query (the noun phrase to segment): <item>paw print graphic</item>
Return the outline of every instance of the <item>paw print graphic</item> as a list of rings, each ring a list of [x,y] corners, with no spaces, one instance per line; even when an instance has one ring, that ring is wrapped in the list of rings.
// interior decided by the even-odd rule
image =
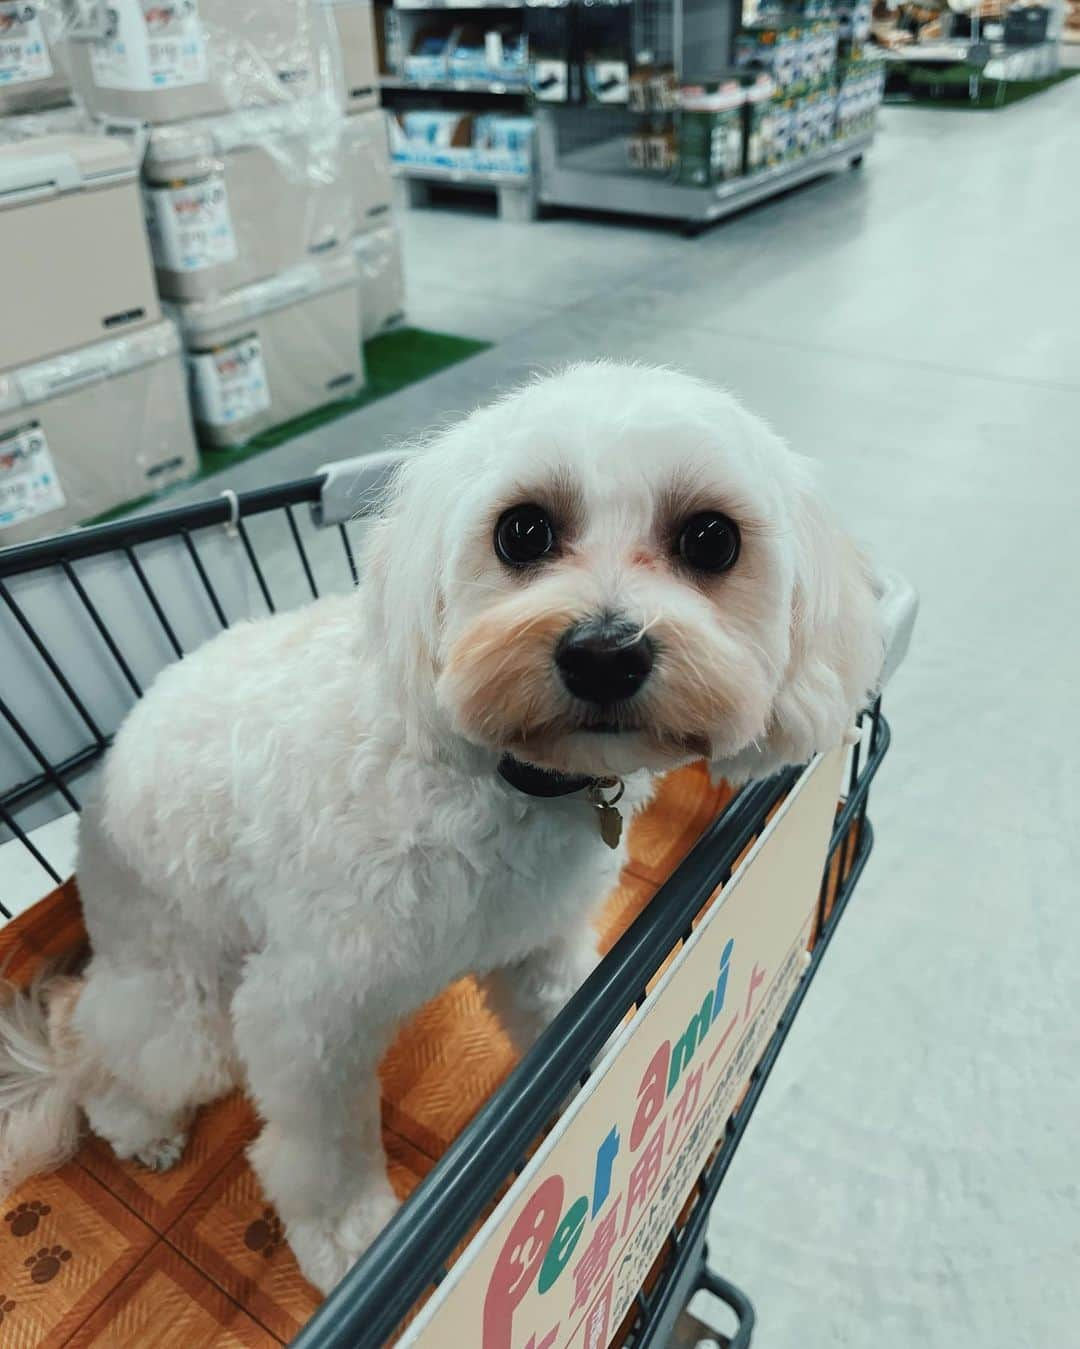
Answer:
[[[51,1247],[44,1247],[24,1260],[24,1265],[29,1269],[32,1282],[39,1284],[49,1283],[61,1270],[62,1265],[72,1258],[72,1252],[58,1244]]]
[[[284,1240],[284,1230],[280,1220],[272,1208],[266,1207],[260,1217],[249,1224],[244,1235],[244,1242],[248,1249],[261,1254],[268,1259],[279,1249]]]
[[[13,1236],[22,1237],[32,1234],[38,1226],[42,1218],[49,1214],[51,1210],[49,1205],[36,1201],[21,1202],[13,1209],[5,1214],[4,1220]]]
[[[0,1293],[0,1326],[16,1307],[16,1303],[12,1300],[6,1297],[6,1294]]]

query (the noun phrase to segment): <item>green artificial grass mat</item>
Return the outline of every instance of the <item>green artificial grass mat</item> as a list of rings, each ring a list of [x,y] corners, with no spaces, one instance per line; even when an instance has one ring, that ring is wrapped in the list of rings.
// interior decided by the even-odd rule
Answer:
[[[885,101],[888,106],[928,107],[955,110],[993,110],[1008,106],[1059,84],[1080,74],[1080,69],[1063,70],[1043,79],[1024,81],[999,81],[983,78],[980,82],[979,95],[974,99],[968,98],[969,68],[964,65],[944,68],[910,67],[906,70],[911,95],[904,93],[894,97],[887,94]],[[944,92],[936,97],[928,91],[933,86],[940,86]]]
[[[169,495],[326,424],[490,348],[489,342],[408,327],[400,327],[378,335],[364,345],[366,385],[363,391],[349,398],[336,401],[262,432],[245,445],[232,449],[200,448],[200,467],[194,475],[158,494],[125,504],[84,523],[93,524],[103,523],[153,502],[166,502]]]

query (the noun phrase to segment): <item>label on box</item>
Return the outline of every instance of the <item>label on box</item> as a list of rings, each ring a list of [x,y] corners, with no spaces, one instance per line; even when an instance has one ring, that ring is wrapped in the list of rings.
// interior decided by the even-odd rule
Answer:
[[[0,89],[15,85],[35,82],[49,78],[53,73],[53,66],[44,37],[41,20],[33,3],[0,3]]]
[[[233,261],[239,254],[224,180],[216,175],[200,181],[162,188],[150,188],[145,191],[147,223],[154,259],[159,267],[178,272],[199,271]]]
[[[110,29],[108,38],[90,45],[90,55],[93,77],[98,87],[134,91],[162,90],[206,83],[209,77],[206,44],[195,0],[114,0],[109,9]]]
[[[533,64],[531,78],[531,92],[536,99],[541,101],[566,102],[568,95],[568,66],[566,61],[537,59]]]
[[[253,417],[271,406],[270,392],[260,340],[255,333],[251,333],[206,353],[189,354],[188,359],[196,417],[206,425],[227,426]]]
[[[0,531],[63,507],[67,504],[44,431],[36,420],[0,434]]]

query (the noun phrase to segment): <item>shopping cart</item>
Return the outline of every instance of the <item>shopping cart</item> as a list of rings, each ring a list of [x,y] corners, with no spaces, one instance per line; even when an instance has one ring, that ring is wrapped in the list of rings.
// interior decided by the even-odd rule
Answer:
[[[879,699],[863,716],[857,744],[738,791],[544,1035],[467,1125],[371,1248],[293,1341],[299,1349],[375,1348],[399,1337],[424,1349],[541,1349],[749,1344],[754,1314],[745,1296],[708,1269],[705,1249],[708,1214],[793,1022],[870,855],[874,836],[866,810],[871,785],[890,743]],[[395,459],[376,454],[331,466],[310,478],[137,517],[0,551],[0,878],[0,910],[38,898],[71,874],[73,822],[90,776],[125,713],[160,669],[230,623],[355,585],[360,538]],[[743,1023],[720,1024],[735,940],[752,943],[772,924],[778,957],[755,1000],[755,958]],[[687,1034],[667,1039],[665,1120],[641,1118],[653,1133],[635,1138],[651,1078],[628,1076],[667,1015],[680,1018],[693,991]],[[904,657],[917,609],[911,588],[891,577],[879,594],[889,634],[886,680]],[[727,1331],[684,1311],[691,1296],[702,1291],[729,1308]],[[699,1010],[692,973],[710,954],[721,950],[718,980]],[[582,1158],[589,1158],[588,1191],[572,1203],[562,1176]],[[578,1275],[603,1231],[610,1239],[595,1284]],[[650,1193],[639,1165],[664,1125],[670,1146],[660,1145]],[[597,1135],[603,1111],[630,1108],[623,1123]],[[619,1202],[628,1210],[624,1226],[605,1222]]]

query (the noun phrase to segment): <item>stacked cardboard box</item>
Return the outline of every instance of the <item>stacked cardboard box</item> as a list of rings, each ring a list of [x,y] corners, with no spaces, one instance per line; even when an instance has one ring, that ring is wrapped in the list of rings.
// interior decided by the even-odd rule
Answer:
[[[367,0],[261,0],[257,11],[228,0],[188,0],[182,5],[113,0],[108,7],[44,0],[44,5],[19,4],[16,38],[0,44],[0,135],[0,240],[21,265],[12,271],[9,312],[21,314],[0,339],[0,546],[76,523],[193,473],[197,465],[188,395],[201,442],[208,447],[228,446],[364,387],[361,340],[403,313],[400,252],[393,223],[386,128],[378,102],[372,10]],[[78,106],[51,111],[70,83]],[[0,0],[0,30],[12,5]]]

